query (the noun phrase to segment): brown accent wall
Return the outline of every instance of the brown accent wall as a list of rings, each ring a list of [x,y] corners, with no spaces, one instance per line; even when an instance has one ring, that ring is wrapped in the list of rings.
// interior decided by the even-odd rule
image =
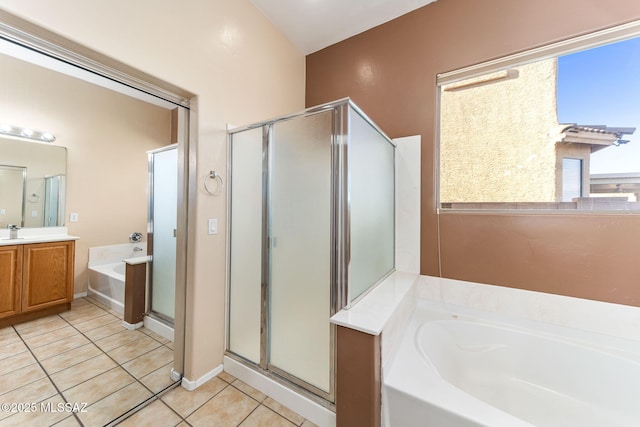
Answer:
[[[527,1],[499,0],[439,0],[429,5],[306,57],[306,105],[310,106],[349,96],[392,138],[420,134],[422,138],[422,170],[421,273],[635,305],[640,305],[640,247],[640,216],[603,215],[443,214],[437,216],[435,194],[436,74],[453,70],[593,31],[640,19],[640,3],[636,0],[549,0]]]

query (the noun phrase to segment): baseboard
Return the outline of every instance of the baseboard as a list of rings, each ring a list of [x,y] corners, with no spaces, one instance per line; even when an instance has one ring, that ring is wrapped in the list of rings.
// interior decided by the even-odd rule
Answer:
[[[86,291],[84,292],[82,292],[74,294],[74,299],[82,298],[87,296],[88,294],[88,292]]]
[[[190,380],[185,377],[182,378],[182,386],[189,391],[193,391],[194,390],[211,379],[215,377],[220,374],[223,370],[223,365],[221,364],[203,376],[195,380]]]
[[[127,322],[123,320],[122,323],[122,324],[125,328],[129,330],[134,330],[143,327],[143,322],[139,322],[135,324],[132,324]]]

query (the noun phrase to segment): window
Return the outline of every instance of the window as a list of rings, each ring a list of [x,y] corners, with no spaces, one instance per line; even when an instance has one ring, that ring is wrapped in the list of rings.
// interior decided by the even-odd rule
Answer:
[[[564,158],[562,161],[562,202],[572,202],[574,199],[582,197],[582,182],[583,176],[582,159]]]
[[[439,136],[439,206],[444,209],[624,210],[640,210],[640,129],[640,103],[640,21],[554,45],[438,76],[440,117]]]

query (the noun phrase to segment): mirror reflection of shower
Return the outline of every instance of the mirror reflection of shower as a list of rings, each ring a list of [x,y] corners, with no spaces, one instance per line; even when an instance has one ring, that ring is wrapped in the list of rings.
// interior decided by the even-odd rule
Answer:
[[[150,315],[165,323],[173,325],[175,314],[176,257],[177,202],[178,191],[178,167],[177,146],[176,144],[148,152],[149,168],[149,200],[148,237],[149,253],[151,257],[149,277],[149,290],[147,300],[147,310]]]
[[[56,226],[60,226],[64,225],[65,185],[65,175],[61,174],[50,176],[44,178],[45,183],[44,206],[44,227]]]

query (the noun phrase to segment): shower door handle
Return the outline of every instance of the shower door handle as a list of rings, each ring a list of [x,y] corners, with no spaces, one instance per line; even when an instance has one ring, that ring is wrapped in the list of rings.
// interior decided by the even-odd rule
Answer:
[[[174,228],[173,231],[173,237],[176,238],[177,236],[177,229]]]

